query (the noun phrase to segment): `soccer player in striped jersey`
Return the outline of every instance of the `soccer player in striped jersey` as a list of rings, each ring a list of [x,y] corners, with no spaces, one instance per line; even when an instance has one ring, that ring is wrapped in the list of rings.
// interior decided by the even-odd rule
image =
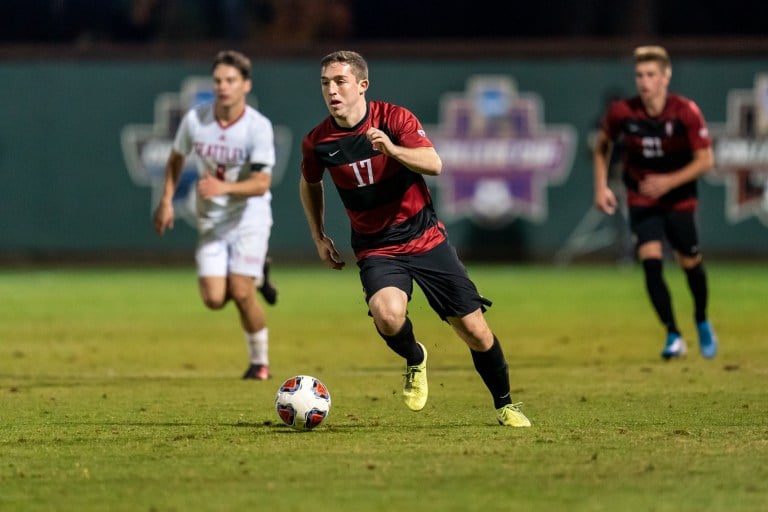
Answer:
[[[325,199],[322,177],[328,171],[351,222],[351,243],[357,262],[368,308],[377,331],[391,349],[405,360],[406,368],[403,396],[407,407],[415,412],[423,409],[429,396],[426,370],[427,350],[417,341],[407,309],[415,281],[423,291],[430,305],[469,347],[475,368],[491,393],[499,424],[516,427],[530,427],[530,421],[511,400],[508,368],[500,343],[486,322],[484,311],[491,302],[480,295],[447,238],[445,227],[437,218],[423,175],[438,176],[443,168],[441,160],[417,118],[403,107],[381,101],[367,101],[366,94],[369,84],[367,63],[359,53],[339,50],[322,58],[320,81],[322,95],[330,114],[303,139],[300,194],[311,234],[320,257],[330,268],[340,270],[346,265],[324,227]]]
[[[657,46],[644,46],[636,48],[634,55],[637,96],[612,103],[605,114],[593,153],[594,173],[594,198],[596,207],[604,213],[613,214],[616,209],[616,197],[607,184],[607,165],[613,141],[622,139],[624,150],[623,180],[626,186],[631,230],[635,238],[638,257],[644,269],[646,289],[656,313],[667,332],[661,355],[664,359],[683,357],[688,351],[675,318],[670,293],[662,273],[663,245],[665,239],[674,250],[679,264],[685,272],[695,308],[694,313],[701,355],[712,359],[717,353],[717,338],[707,317],[708,290],[695,221],[697,203],[697,179],[712,168],[714,160],[711,142],[703,115],[697,105],[688,98],[667,92],[671,76],[671,62],[665,49]]]
[[[217,54],[212,67],[214,102],[196,106],[186,113],[179,126],[166,166],[164,189],[154,215],[155,230],[161,235],[174,224],[173,198],[187,155],[193,154],[199,171],[197,195],[198,245],[196,251],[197,270],[200,295],[205,306],[213,310],[220,310],[231,300],[236,304],[249,352],[250,362],[243,379],[265,380],[269,378],[268,341],[265,313],[255,294],[256,288],[266,286],[268,262],[266,258],[272,223],[270,184],[275,157],[273,129],[270,120],[245,102],[251,87],[251,62],[245,55],[234,51],[224,51]]]

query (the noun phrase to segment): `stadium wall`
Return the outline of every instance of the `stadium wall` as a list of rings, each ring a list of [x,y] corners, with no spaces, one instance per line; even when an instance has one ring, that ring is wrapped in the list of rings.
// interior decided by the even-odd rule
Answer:
[[[0,91],[5,108],[0,120],[0,260],[74,259],[87,262],[101,257],[127,260],[189,258],[195,242],[194,227],[181,220],[163,239],[155,235],[150,222],[155,199],[149,167],[163,160],[163,144],[156,144],[137,159],[126,146],[126,134],[142,132],[145,137],[166,138],[184,100],[179,97],[186,79],[208,75],[210,59],[152,62],[44,60],[0,62]],[[467,258],[493,260],[559,260],[563,262],[617,255],[610,241],[621,235],[620,227],[591,213],[592,179],[589,138],[609,96],[633,93],[632,65],[627,58],[491,58],[433,59],[371,58],[371,99],[383,99],[404,105],[418,115],[432,136],[440,133],[444,151],[453,150],[457,125],[450,106],[472,101],[474,84],[503,96],[507,102],[523,101],[520,111],[525,119],[510,120],[509,136],[545,137],[553,132],[562,134],[558,168],[541,171],[513,158],[513,149],[474,173],[487,179],[490,188],[475,202],[456,203],[456,179],[445,176],[430,182],[438,209],[443,212],[451,239]],[[768,255],[768,143],[759,125],[761,95],[760,74],[768,72],[768,58],[688,58],[675,59],[671,89],[696,100],[719,139],[744,143],[724,155],[732,160],[700,185],[701,210],[699,219],[703,250],[714,257],[760,258]],[[273,189],[274,225],[270,252],[277,257],[300,259],[315,258],[298,197],[298,184],[301,137],[328,113],[320,96],[317,59],[289,58],[255,61],[254,95],[258,108],[272,120],[279,135],[280,159]],[[329,233],[348,251],[348,227],[334,192],[330,186],[327,222]],[[479,120],[486,129],[493,119]],[[478,138],[465,130],[461,137]],[[507,184],[509,193],[496,193]]]

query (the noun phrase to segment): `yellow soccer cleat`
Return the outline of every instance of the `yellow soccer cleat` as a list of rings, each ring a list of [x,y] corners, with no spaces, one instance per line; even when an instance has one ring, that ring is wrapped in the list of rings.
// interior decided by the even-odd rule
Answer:
[[[496,410],[499,424],[506,426],[517,427],[530,427],[532,422],[520,411],[519,407],[523,403],[517,403],[515,404],[508,404]]]
[[[418,343],[423,350],[424,358],[420,364],[406,367],[403,391],[403,395],[406,406],[413,411],[420,411],[425,407],[428,396],[428,387],[426,367],[427,359],[427,352],[425,347],[420,343]]]

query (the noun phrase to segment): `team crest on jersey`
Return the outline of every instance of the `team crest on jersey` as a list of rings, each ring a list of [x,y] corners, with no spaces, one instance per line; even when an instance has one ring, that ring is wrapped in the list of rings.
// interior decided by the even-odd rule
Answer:
[[[436,183],[440,187],[441,211],[447,218],[470,217],[479,223],[502,226],[519,217],[537,221],[545,219],[548,213],[546,187],[562,183],[571,171],[577,132],[571,125],[544,125],[542,100],[534,93],[518,94],[514,80],[508,76],[478,75],[469,78],[465,93],[446,93],[441,99],[439,125],[429,130],[430,136],[443,162],[443,173]]]
[[[709,176],[709,180],[724,183],[726,188],[725,213],[727,220],[733,224],[754,216],[768,227],[768,72],[756,75],[754,89],[730,90],[727,99],[727,116],[725,125],[711,125],[715,158],[715,169]]]
[[[198,104],[213,101],[214,95],[210,77],[193,77],[184,79],[179,92],[162,93],[155,100],[154,124],[125,125],[121,133],[121,143],[125,163],[131,178],[136,185],[150,187],[152,191],[151,208],[155,207],[162,193],[166,161],[171,151],[176,131],[183,117],[189,109]],[[191,154],[186,160],[173,200],[175,215],[183,219],[192,226],[196,226],[195,184],[198,176],[194,158]],[[274,186],[282,180],[289,156],[291,143],[291,130],[287,127],[273,125],[276,160],[272,175],[272,182]],[[255,107],[255,99],[249,96],[248,103]]]

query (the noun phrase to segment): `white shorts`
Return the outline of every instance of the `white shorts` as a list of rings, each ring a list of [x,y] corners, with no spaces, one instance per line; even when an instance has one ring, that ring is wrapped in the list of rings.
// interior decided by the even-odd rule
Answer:
[[[236,274],[254,277],[257,285],[261,283],[263,276],[263,268],[268,248],[271,225],[229,225],[229,227],[219,227],[200,236],[196,253],[197,271],[199,277],[225,277],[231,274]]]

